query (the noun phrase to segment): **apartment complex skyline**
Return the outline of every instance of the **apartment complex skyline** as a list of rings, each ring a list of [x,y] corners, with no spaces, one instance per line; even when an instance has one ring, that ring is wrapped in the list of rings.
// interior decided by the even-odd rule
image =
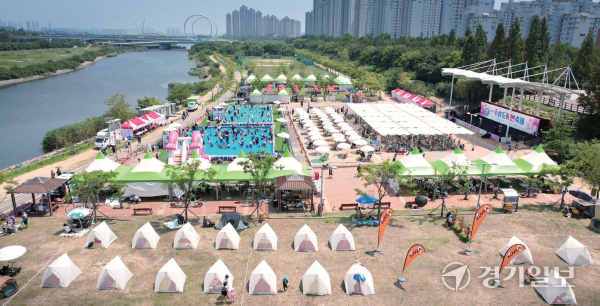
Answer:
[[[488,35],[488,40],[493,40],[498,23],[504,24],[507,35],[511,23],[516,16],[520,19],[523,36],[527,36],[534,15],[547,18],[551,39],[550,43],[554,44],[560,41],[569,45],[579,47],[590,29],[597,37],[600,26],[600,4],[587,0],[540,0],[502,3],[499,10],[494,10],[495,0],[313,0],[313,10],[306,13],[305,34],[340,36],[347,33],[355,37],[361,37],[369,34],[375,36],[386,32],[395,38],[406,36],[427,38],[436,35],[447,34],[454,28],[459,36],[463,36],[469,26],[474,33],[477,24],[482,24]]]
[[[263,16],[262,12],[242,5],[238,10],[226,14],[226,37],[273,37],[282,36],[297,37],[301,35],[301,22],[295,19],[291,19],[287,16],[281,19],[274,15],[267,15]]]

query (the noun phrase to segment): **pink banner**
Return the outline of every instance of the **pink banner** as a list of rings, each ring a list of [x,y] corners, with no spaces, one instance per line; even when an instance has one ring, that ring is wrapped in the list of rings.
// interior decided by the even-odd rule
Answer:
[[[481,109],[480,114],[481,116],[506,125],[508,125],[512,128],[514,128],[533,135],[539,130],[540,119],[517,112],[514,109],[512,112],[506,108],[485,102],[481,102]]]

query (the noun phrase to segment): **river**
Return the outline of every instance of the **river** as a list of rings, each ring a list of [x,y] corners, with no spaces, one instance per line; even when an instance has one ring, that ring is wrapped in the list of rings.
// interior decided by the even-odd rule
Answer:
[[[104,113],[107,108],[102,102],[116,93],[122,93],[135,109],[137,105],[136,100],[145,96],[156,97],[162,102],[166,102],[168,82],[194,82],[202,79],[186,74],[195,64],[186,57],[186,52],[178,50],[164,51],[154,50],[141,52],[130,52],[107,58],[76,71],[47,78],[0,88],[0,130],[3,134],[0,138],[0,169],[28,160],[42,154],[41,143],[46,132],[51,129]]]

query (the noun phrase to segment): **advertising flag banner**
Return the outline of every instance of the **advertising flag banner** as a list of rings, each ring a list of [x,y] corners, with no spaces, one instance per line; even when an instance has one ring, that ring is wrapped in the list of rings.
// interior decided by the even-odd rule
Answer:
[[[425,250],[423,246],[418,244],[416,244],[411,247],[407,253],[404,266],[403,268],[403,272],[412,261],[417,257],[425,253]]]
[[[384,232],[389,221],[393,215],[394,213],[392,209],[390,208],[386,208],[382,213],[380,217],[379,224],[380,224],[379,229],[378,242],[377,247],[378,249]]]
[[[478,229],[485,218],[492,210],[492,206],[490,204],[486,204],[479,207],[479,208],[476,212],[474,218],[471,234],[470,240],[472,241],[475,234]]]
[[[510,247],[505,253],[499,273],[501,273],[508,263],[518,255],[525,250],[525,246],[522,244],[515,244]]]

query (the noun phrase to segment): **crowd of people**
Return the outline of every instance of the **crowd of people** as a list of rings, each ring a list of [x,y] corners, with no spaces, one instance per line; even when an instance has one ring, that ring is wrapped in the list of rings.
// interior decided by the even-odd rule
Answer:
[[[238,123],[242,122],[253,123],[267,123],[272,121],[272,112],[270,106],[258,106],[248,105],[238,106],[234,105],[229,107],[225,115],[225,119],[224,123]]]

